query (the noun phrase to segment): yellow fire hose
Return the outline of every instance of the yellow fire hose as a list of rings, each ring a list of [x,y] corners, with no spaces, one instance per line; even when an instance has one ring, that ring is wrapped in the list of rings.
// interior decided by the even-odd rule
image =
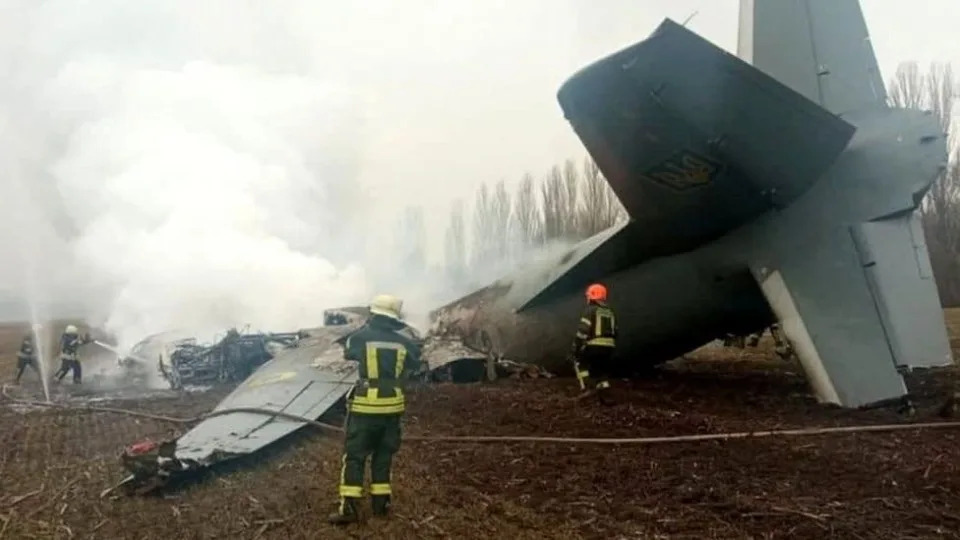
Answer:
[[[742,432],[654,437],[610,438],[555,437],[549,436],[428,436],[408,435],[403,437],[403,441],[424,442],[479,443],[545,443],[621,445],[626,444],[643,445],[739,439],[819,435],[829,434],[904,431],[910,430],[960,428],[960,421],[938,422],[805,428]],[[190,418],[173,417],[117,408],[92,406],[75,406],[14,398],[10,396],[5,385],[1,393],[6,400],[17,404],[89,412],[98,412],[118,414],[180,424],[191,424],[207,419],[234,413],[256,414],[300,422],[331,431],[342,432],[342,428],[300,416],[266,409],[241,407],[221,410]]]

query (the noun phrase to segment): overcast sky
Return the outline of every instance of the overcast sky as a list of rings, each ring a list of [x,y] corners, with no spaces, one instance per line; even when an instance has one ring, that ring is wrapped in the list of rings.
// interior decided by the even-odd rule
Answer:
[[[403,9],[361,31],[391,38],[367,49],[367,61],[387,69],[380,73],[365,72],[378,103],[365,150],[361,178],[365,185],[373,186],[382,205],[395,205],[400,201],[421,202],[427,206],[435,227],[442,228],[447,203],[454,197],[471,197],[478,183],[503,178],[513,182],[527,170],[539,174],[558,161],[584,155],[584,150],[563,118],[554,93],[569,75],[592,61],[646,37],[666,16],[681,22],[697,11],[687,26],[718,45],[735,53],[739,2],[733,0],[521,0],[472,2],[465,1],[401,2]],[[863,0],[862,5],[885,81],[902,61],[960,61],[960,41],[956,37],[960,14],[960,3],[955,0],[916,0],[910,3],[887,0]],[[427,8],[418,22],[415,6]],[[412,195],[415,186],[423,186],[428,191]]]

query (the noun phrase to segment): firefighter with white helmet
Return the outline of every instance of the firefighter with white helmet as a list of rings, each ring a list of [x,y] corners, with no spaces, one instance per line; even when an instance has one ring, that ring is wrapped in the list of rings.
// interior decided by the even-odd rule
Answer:
[[[82,345],[91,341],[89,335],[80,337],[78,328],[70,323],[65,329],[60,340],[60,352],[61,366],[54,375],[55,380],[59,382],[71,371],[74,384],[81,384],[82,380],[82,370],[80,362],[78,349]]]
[[[420,346],[403,332],[407,327],[403,320],[401,299],[390,295],[377,295],[369,305],[370,317],[366,324],[348,337],[345,345],[344,358],[358,362],[358,381],[348,396],[348,412],[345,428],[345,449],[339,487],[340,502],[338,510],[328,518],[332,524],[346,524],[358,521],[358,500],[363,497],[364,470],[367,457],[371,460],[371,477],[370,490],[374,515],[387,515],[392,496],[391,475],[392,458],[401,445],[401,422],[405,409],[405,400],[401,380],[419,370],[421,359]]]

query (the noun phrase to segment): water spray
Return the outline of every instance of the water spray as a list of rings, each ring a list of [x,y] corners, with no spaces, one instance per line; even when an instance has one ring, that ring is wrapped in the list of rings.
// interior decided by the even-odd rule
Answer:
[[[125,358],[132,358],[141,362],[150,363],[151,361],[129,352],[123,352],[115,347],[95,339],[92,343],[104,349],[116,354],[118,359],[118,364]]]
[[[51,403],[49,385],[49,381],[47,376],[46,361],[44,353],[44,348],[42,336],[42,325],[36,322],[37,316],[35,307],[31,301],[30,311],[31,309],[31,319],[33,323],[31,326],[36,354],[37,361],[37,365],[41,380],[45,399],[47,403]]]

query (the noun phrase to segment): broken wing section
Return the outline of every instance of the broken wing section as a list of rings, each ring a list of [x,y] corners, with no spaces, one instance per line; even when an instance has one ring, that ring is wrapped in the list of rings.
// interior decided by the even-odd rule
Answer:
[[[853,111],[886,107],[886,92],[858,0],[741,0],[738,53],[741,58],[829,111],[839,115]]]
[[[907,389],[897,370],[877,308],[853,238],[846,230],[836,229],[826,238],[822,238],[813,249],[781,250],[776,264],[752,268],[760,286],[795,350],[819,401],[851,407],[862,406],[904,395]]]
[[[347,393],[356,379],[356,363],[342,360],[342,347],[336,342],[339,338],[356,329],[357,325],[346,325],[311,331],[311,336],[295,348],[287,349],[256,371],[213,410],[219,411],[237,408],[256,408],[282,412],[316,419]],[[181,461],[205,465],[225,457],[251,453],[302,427],[305,423],[257,414],[237,412],[204,420],[177,440],[175,457]]]
[[[787,205],[814,183],[840,155],[856,129],[781,83],[674,22],[666,19],[650,38],[588,66],[569,79],[558,92],[558,100],[565,115],[633,219],[643,221],[649,234],[659,234],[677,253],[693,249],[753,219],[769,209]]]

